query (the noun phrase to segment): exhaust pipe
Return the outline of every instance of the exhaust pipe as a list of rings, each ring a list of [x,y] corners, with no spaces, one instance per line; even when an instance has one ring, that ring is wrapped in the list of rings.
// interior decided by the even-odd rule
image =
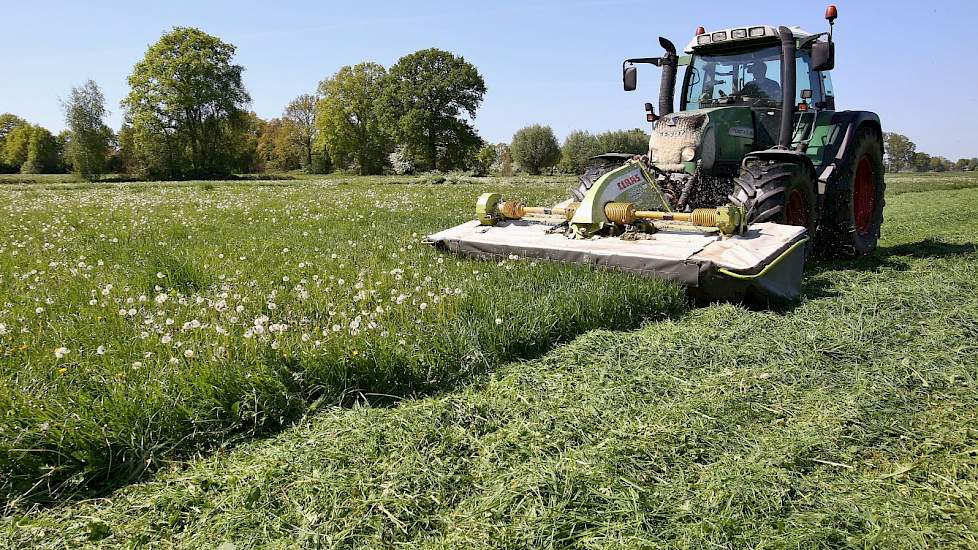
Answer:
[[[782,56],[782,114],[778,146],[785,149],[790,147],[794,125],[794,103],[796,92],[796,75],[795,40],[791,31],[788,27],[781,26],[778,31],[781,39]]]
[[[675,45],[664,37],[659,37],[659,44],[668,52],[662,57],[660,66],[662,71],[660,84],[659,101],[659,106],[660,116],[665,116],[674,112],[674,95],[678,63],[678,58]]]

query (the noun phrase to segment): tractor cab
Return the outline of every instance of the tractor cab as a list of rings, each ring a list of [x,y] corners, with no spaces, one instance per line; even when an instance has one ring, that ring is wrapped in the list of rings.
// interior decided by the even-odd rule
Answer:
[[[834,111],[835,103],[829,71],[815,69],[811,46],[821,38],[796,27],[789,29],[793,38],[803,47],[795,49],[794,85],[782,76],[782,50],[777,28],[765,26],[744,28],[733,28],[707,33],[701,28],[686,48],[688,55],[678,61],[680,65],[686,65],[680,101],[680,110],[685,111],[739,106],[749,108],[756,123],[754,148],[759,149],[775,146],[778,142],[785,87],[791,85],[793,93],[790,104],[794,121],[790,145],[796,146],[804,140],[818,111]]]

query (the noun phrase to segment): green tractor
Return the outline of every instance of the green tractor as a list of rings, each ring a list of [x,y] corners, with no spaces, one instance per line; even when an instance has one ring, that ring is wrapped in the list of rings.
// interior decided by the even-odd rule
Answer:
[[[658,114],[646,103],[646,118],[653,126],[647,155],[605,154],[595,158],[569,199],[552,206],[528,206],[493,193],[485,193],[476,200],[476,220],[427,236],[430,243],[445,250],[477,257],[529,257],[612,268],[681,282],[695,294],[722,299],[755,295],[786,300],[798,296],[805,259],[813,249],[832,255],[858,256],[874,251],[879,237],[884,199],[882,132],[878,115],[864,111],[837,111],[829,72],[835,63],[832,30],[838,11],[828,7],[829,33],[813,34],[794,27],[746,26],[708,32],[700,28],[682,56],[666,38],[658,39],[665,52],[661,57],[629,59],[622,64],[625,91],[636,90],[637,64],[651,64],[662,68]],[[680,67],[684,67],[679,110],[674,110],[674,92]]]
[[[662,68],[658,114],[646,103],[646,117],[653,125],[646,163],[674,209],[681,211],[728,202],[744,208],[748,223],[773,222],[806,227],[818,251],[832,255],[856,256],[871,253],[877,245],[883,216],[884,190],[882,131],[878,115],[867,111],[837,111],[830,73],[834,66],[832,32],[838,9],[830,5],[825,14],[830,26],[828,33],[812,34],[795,27],[747,26],[706,32],[701,26],[681,56],[667,38],[658,39],[665,52],[661,57],[629,59],[623,63],[624,89],[636,90],[637,63],[652,64]],[[603,172],[623,160],[615,155],[603,155],[582,179],[575,193],[579,201]],[[683,76],[678,111],[674,110],[674,91],[678,74]]]

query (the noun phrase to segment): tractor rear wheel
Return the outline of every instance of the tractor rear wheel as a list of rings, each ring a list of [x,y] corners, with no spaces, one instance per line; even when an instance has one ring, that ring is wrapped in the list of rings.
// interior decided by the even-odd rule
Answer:
[[[745,208],[748,223],[769,222],[806,227],[809,235],[813,235],[816,225],[814,182],[814,176],[807,167],[799,164],[768,161],[758,159],[747,161],[735,181],[734,192],[728,196],[731,204]]]
[[[849,162],[829,190],[824,237],[820,238],[821,249],[831,256],[855,257],[871,253],[876,248],[882,226],[885,187],[881,141],[878,133],[870,128],[862,128],[858,132]]]

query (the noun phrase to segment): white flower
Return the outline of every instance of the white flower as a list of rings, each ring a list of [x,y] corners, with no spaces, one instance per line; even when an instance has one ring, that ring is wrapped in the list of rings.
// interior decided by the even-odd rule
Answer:
[[[54,350],[54,354],[57,359],[60,359],[66,356],[70,351],[68,348],[64,347],[59,347]]]
[[[503,321],[502,320],[501,318],[496,318],[495,320],[495,324],[497,325],[501,325]]]
[[[104,345],[100,345],[96,350],[96,353],[99,355],[103,355],[106,353],[106,349]]]
[[[164,334],[161,338],[161,342],[164,344],[169,344],[172,340],[172,336],[168,334]]]
[[[271,348],[275,350],[279,349],[280,345],[278,341],[274,341],[271,345]]]
[[[184,357],[190,359],[188,358],[192,358],[194,356],[194,352],[193,350],[188,348],[189,349],[184,350]]]
[[[43,313],[44,309],[43,307],[37,307],[35,310],[36,315],[37,314],[39,314]]]
[[[155,302],[160,305],[164,304],[167,300],[168,299],[168,295],[164,293],[159,293],[155,298]]]
[[[135,370],[137,370],[143,366],[143,364],[142,363],[137,361],[132,364],[132,368]]]
[[[420,310],[424,311],[428,306],[428,304],[424,302],[422,302],[419,307],[420,309]]]
[[[0,336],[7,335],[8,331],[6,324],[2,323],[0,323]]]

